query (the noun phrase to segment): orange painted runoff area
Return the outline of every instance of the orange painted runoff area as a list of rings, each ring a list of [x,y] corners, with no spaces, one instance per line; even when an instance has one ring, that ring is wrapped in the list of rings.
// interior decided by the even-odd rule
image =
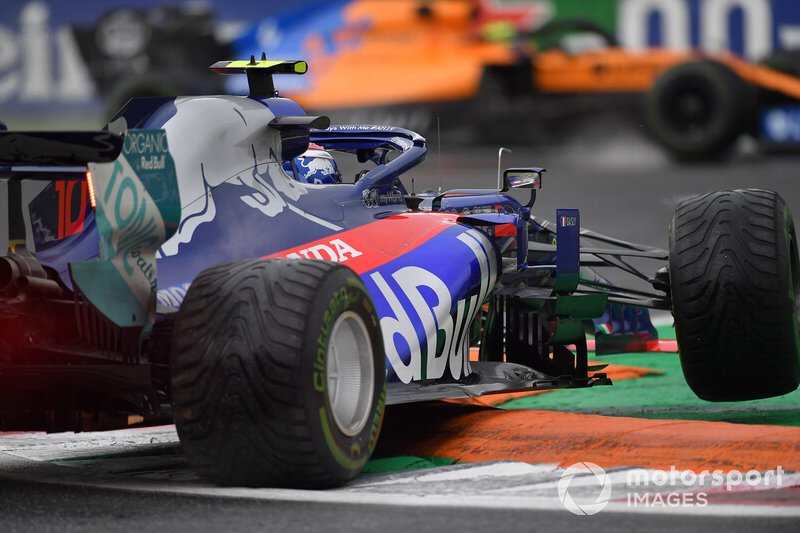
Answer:
[[[770,470],[779,466],[788,471],[800,471],[800,427],[762,426],[687,420],[656,420],[533,410],[510,411],[481,406],[440,402],[426,405],[399,405],[388,408],[377,452],[378,456],[407,455],[446,457],[461,462],[512,460],[533,463],[554,463],[565,467],[583,461],[590,461],[603,467],[632,466],[669,470],[671,466],[697,472],[704,470]]]

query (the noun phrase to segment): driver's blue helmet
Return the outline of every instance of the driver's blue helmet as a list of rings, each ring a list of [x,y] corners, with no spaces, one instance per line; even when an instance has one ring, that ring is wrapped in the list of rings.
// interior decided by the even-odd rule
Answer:
[[[310,142],[308,151],[292,159],[292,168],[295,179],[303,182],[315,184],[332,184],[341,182],[341,174],[334,159],[329,152],[325,151],[323,147]]]

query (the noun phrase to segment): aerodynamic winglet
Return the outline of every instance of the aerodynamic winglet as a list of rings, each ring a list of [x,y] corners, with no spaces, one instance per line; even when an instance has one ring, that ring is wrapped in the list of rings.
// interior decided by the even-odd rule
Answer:
[[[280,130],[292,129],[294,128],[301,127],[319,129],[327,129],[330,125],[330,119],[326,116],[279,116],[270,121],[269,125],[274,128]]]
[[[272,78],[272,74],[305,74],[308,70],[308,65],[305,61],[297,60],[267,60],[266,54],[262,53],[261,58],[258,62],[253,55],[249,60],[220,61],[208,67],[214,72],[221,74],[246,74],[251,96],[273,97],[277,95]]]

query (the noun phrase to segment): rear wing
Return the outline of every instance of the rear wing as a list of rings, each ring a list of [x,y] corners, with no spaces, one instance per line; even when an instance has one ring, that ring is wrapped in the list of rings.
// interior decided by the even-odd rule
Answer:
[[[70,250],[71,243],[65,241],[61,255],[68,257],[68,268],[73,290],[81,300],[87,301],[106,318],[121,328],[140,328],[146,334],[154,321],[157,284],[155,259],[157,248],[175,232],[180,220],[181,206],[175,168],[164,129],[130,129],[121,134],[104,131],[60,132],[0,132],[0,180],[8,180],[9,249],[7,255],[0,257],[0,281],[11,287],[16,272],[30,271],[45,272],[36,255],[26,250],[21,181],[28,179],[52,181],[56,175],[59,181],[86,179],[99,245],[99,257],[93,260],[76,260]],[[76,187],[66,184],[64,190],[68,193]]]
[[[58,170],[60,178],[70,180],[84,180],[87,164],[112,162],[118,158],[123,148],[123,136],[106,131],[0,131],[0,180],[8,181],[8,203],[7,216],[9,249],[14,250],[17,246],[24,245],[26,236],[24,217],[21,181],[25,180],[40,181],[53,181],[53,170]]]
[[[120,155],[123,145],[123,136],[106,131],[32,131],[28,132],[8,131],[0,131],[0,167],[29,166],[52,167],[84,167],[90,163],[107,163],[115,161]],[[34,172],[23,176],[27,179],[36,179]]]

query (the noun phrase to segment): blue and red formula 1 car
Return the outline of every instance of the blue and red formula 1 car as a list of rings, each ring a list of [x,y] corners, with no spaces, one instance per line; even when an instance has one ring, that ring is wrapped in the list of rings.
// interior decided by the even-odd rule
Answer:
[[[0,258],[0,428],[9,429],[83,430],[116,428],[174,418],[182,444],[196,470],[221,484],[323,487],[339,485],[356,476],[375,449],[385,405],[522,390],[609,384],[605,376],[587,362],[586,331],[596,334],[598,352],[637,348],[656,336],[646,309],[672,309],[687,382],[700,397],[717,402],[786,394],[800,382],[796,309],[800,284],[796,236],[788,208],[777,193],[760,190],[721,191],[681,201],[670,228],[670,253],[581,230],[578,210],[559,210],[553,225],[531,215],[543,168],[506,169],[496,189],[463,189],[419,197],[408,193],[400,177],[425,158],[426,140],[409,130],[382,126],[331,126],[325,117],[308,116],[297,104],[274,93],[273,73],[303,74],[305,62],[261,59],[214,64],[218,72],[247,74],[252,96],[133,99],[102,132],[0,132],[0,177],[7,183],[9,252]],[[651,290],[610,283],[600,272],[609,267],[649,281]],[[349,156],[364,167],[353,182],[343,182],[334,161]],[[507,193],[511,189],[529,189],[530,201],[523,205]],[[651,276],[634,266],[644,258],[656,262]]]

